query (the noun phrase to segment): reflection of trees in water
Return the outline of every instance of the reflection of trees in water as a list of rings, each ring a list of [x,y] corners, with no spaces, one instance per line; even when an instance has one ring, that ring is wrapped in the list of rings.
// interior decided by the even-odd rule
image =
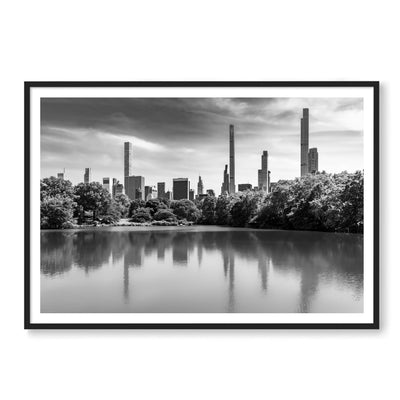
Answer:
[[[41,235],[41,272],[42,274],[51,276],[61,274],[70,270],[72,265],[72,259],[73,255],[71,250],[72,248],[72,243],[74,235],[73,233],[55,232],[51,234],[43,233]]]
[[[175,265],[188,265],[189,257],[196,247],[199,266],[204,253],[211,251],[221,252],[224,277],[228,278],[229,306],[230,311],[234,306],[235,266],[246,268],[246,262],[257,261],[260,287],[265,292],[268,288],[268,274],[271,269],[298,273],[301,279],[300,290],[299,311],[308,312],[310,300],[317,289],[321,278],[327,280],[340,278],[361,294],[363,287],[363,237],[358,235],[337,234],[310,232],[229,230],[202,232],[166,230],[154,231],[145,230],[141,231],[94,230],[74,232],[42,232],[41,237],[41,273],[51,275],[60,274],[71,269],[73,263],[87,272],[108,263],[111,258],[114,262],[124,258],[124,293],[128,297],[129,283],[129,268],[142,266],[144,257],[156,252],[158,260],[163,260],[167,250],[172,249],[172,260]],[[239,265],[238,259],[243,260]]]

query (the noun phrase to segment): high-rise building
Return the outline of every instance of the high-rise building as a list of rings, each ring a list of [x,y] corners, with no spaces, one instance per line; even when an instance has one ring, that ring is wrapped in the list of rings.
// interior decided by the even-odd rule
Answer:
[[[167,191],[165,195],[167,197],[165,197],[166,199],[171,201],[172,199],[173,201],[173,196],[171,191]]]
[[[252,189],[252,185],[250,183],[246,183],[244,184],[238,184],[238,191],[240,192],[248,190],[251,190]]]
[[[117,194],[121,194],[124,193],[124,188],[123,184],[122,184],[115,178],[113,178],[112,189],[112,194],[113,198],[115,198]]]
[[[124,176],[132,176],[133,174],[133,146],[131,142],[125,142],[124,145]]]
[[[221,188],[221,194],[229,193],[229,180],[228,165],[225,165],[225,168],[223,174],[223,182]]]
[[[189,192],[189,200],[194,201],[195,195],[195,193],[194,189],[190,189]]]
[[[188,178],[174,178],[173,181],[173,198],[174,200],[187,199],[189,198],[189,194],[190,184]]]
[[[124,179],[125,193],[129,196],[127,191],[128,189],[128,179],[126,178],[133,176],[133,147],[131,142],[125,142],[124,145]]]
[[[199,176],[199,182],[197,184],[197,193],[198,195],[203,194],[204,188],[203,181],[201,180],[201,176]]]
[[[65,176],[65,173],[63,172],[61,173],[57,173],[57,178],[63,180],[64,180]]]
[[[229,149],[229,193],[235,193],[235,157],[234,136],[234,125],[230,125],[229,128],[229,144],[230,142]]]
[[[157,185],[158,198],[162,199],[166,198],[165,187],[165,182],[158,182]]]
[[[308,170],[308,162],[309,140],[309,109],[304,107],[303,112],[303,116],[301,119],[301,176],[305,176],[309,171]]]
[[[134,200],[136,199],[145,200],[145,180],[143,176],[128,176],[130,177],[125,177],[125,194],[130,198],[128,199]]]
[[[157,190],[156,186],[145,186],[144,196],[146,201],[157,198],[158,197]]]
[[[104,187],[107,191],[111,192],[110,187],[110,178],[108,177],[104,177],[103,180],[103,189]]]
[[[308,172],[311,173],[316,174],[314,173],[318,172],[318,152],[317,148],[311,148],[308,153]]]
[[[263,153],[261,157],[261,169],[258,170],[258,186],[259,190],[262,190],[268,192],[269,188],[268,179],[268,151],[263,151]]]
[[[90,183],[92,180],[91,172],[91,168],[85,168],[84,179],[84,183]]]

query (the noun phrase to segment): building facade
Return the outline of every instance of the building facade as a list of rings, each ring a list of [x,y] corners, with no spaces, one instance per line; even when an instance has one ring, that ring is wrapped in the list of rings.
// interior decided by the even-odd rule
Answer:
[[[113,178],[112,189],[112,194],[113,198],[115,198],[117,194],[121,194],[124,193],[124,188],[123,184],[122,184],[115,178]]]
[[[194,189],[189,189],[189,200],[194,201],[195,196],[195,192]]]
[[[165,182],[158,182],[157,185],[158,198],[163,199],[167,198],[166,197],[165,186]]]
[[[308,157],[308,172],[314,174],[318,172],[318,152],[317,148],[312,148],[309,150]]]
[[[173,181],[173,199],[176,200],[185,199],[189,199],[189,195],[190,185],[188,178],[174,178]]]
[[[57,173],[57,178],[63,180],[65,179],[65,173],[63,172],[61,173]]]
[[[146,201],[157,198],[158,196],[157,187],[155,186],[145,186],[144,195],[144,197],[145,201]]]
[[[221,194],[229,193],[229,180],[228,165],[225,165],[225,168],[223,174],[223,182],[221,188]]]
[[[261,157],[261,169],[258,170],[258,186],[259,190],[262,190],[267,192],[269,191],[268,174],[268,151],[263,151],[263,153]]]
[[[103,177],[103,185],[102,183],[103,188],[110,192],[111,192],[110,178],[108,177]]]
[[[301,167],[301,176],[305,176],[309,172],[308,163],[309,141],[309,109],[304,107],[303,112],[303,116],[301,119]]]
[[[138,199],[141,200],[145,200],[145,181],[144,177],[140,176],[128,176],[130,177],[125,177],[125,194],[132,200]]]
[[[91,172],[91,168],[85,168],[84,177],[84,183],[90,183],[92,180]]]
[[[132,192],[128,193],[129,189],[129,185],[128,178],[133,176],[133,146],[131,142],[124,142],[124,178],[125,194],[130,198],[131,198]],[[132,183],[132,180],[129,181]],[[143,189],[144,191],[144,186]]]
[[[238,191],[241,192],[248,190],[251,190],[252,189],[252,185],[249,183],[245,183],[243,184],[238,184]]]
[[[201,176],[199,176],[199,178],[197,188],[197,193],[198,195],[202,195],[204,192],[204,187],[203,182]]]
[[[235,193],[236,188],[235,187],[235,155],[234,134],[234,125],[230,125],[229,128],[229,193]]]

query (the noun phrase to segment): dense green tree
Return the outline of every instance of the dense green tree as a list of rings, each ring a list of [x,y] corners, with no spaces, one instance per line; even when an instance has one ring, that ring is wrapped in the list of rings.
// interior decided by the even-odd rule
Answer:
[[[122,215],[121,216],[121,207],[113,198],[105,209],[102,209],[100,221],[104,224],[113,224],[119,221]],[[127,212],[126,208],[122,210]]]
[[[72,226],[73,211],[75,204],[71,198],[64,196],[56,196],[52,197],[45,197],[41,202],[41,229],[54,229],[67,228]]]
[[[122,193],[118,193],[114,198],[115,206],[118,210],[121,218],[125,218],[128,216],[131,203],[131,202],[128,196]]]
[[[216,202],[215,211],[216,224],[221,225],[227,225],[229,220],[230,208],[230,198],[226,195],[220,195],[217,200]]]
[[[129,217],[132,217],[136,210],[140,208],[144,208],[146,203],[144,200],[140,199],[134,199],[136,200],[131,200],[130,206],[128,214]]]
[[[265,195],[263,191],[256,192],[250,191],[246,191],[238,194],[232,197],[232,205],[230,209],[230,214],[229,221],[232,226],[242,227],[246,226],[259,210],[264,199]]]
[[[175,214],[169,209],[161,209],[155,213],[153,218],[157,221],[162,221],[162,220],[170,222],[174,222],[177,221],[177,218]]]
[[[150,209],[142,207],[135,209],[130,221],[139,223],[150,222],[152,219]]]
[[[147,208],[149,208],[152,216],[159,210],[162,209],[166,209],[168,208],[166,204],[158,199],[150,199],[146,201],[145,206]]]
[[[92,182],[90,183],[82,183],[78,184],[75,188],[76,201],[78,206],[82,206],[85,211],[91,211],[93,216],[93,221],[96,219],[97,213],[104,214],[108,208],[111,202],[111,196],[108,190],[105,189],[100,183],[96,182]]]
[[[197,221],[200,217],[201,214],[199,210],[196,206],[192,201],[185,199],[181,200],[172,201],[171,204],[171,210],[172,208],[174,214],[180,219],[185,219],[188,221],[197,222]]]
[[[50,178],[45,178],[41,180],[40,185],[40,197],[42,201],[45,198],[59,196],[67,197],[73,199],[74,195],[74,189],[71,182],[69,180],[65,180],[58,178],[52,177],[48,177]]]
[[[207,225],[211,225],[215,224],[216,220],[216,205],[217,201],[215,197],[213,196],[208,196],[201,200],[200,204],[201,214],[201,223]]]

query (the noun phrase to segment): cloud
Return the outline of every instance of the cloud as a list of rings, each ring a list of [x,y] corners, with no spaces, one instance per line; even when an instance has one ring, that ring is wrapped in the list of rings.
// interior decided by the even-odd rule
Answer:
[[[300,118],[304,107],[310,108],[310,147],[318,147],[321,169],[334,172],[344,169],[351,170],[362,168],[363,110],[361,99],[314,98],[152,98],[42,98],[41,117],[41,136],[42,176],[54,175],[63,168],[67,168],[67,174],[74,183],[82,180],[84,167],[91,167],[94,178],[99,181],[104,176],[111,176],[123,181],[123,143],[130,140],[133,144],[134,162],[134,174],[146,176],[146,184],[155,184],[159,181],[167,181],[167,187],[172,186],[172,178],[185,175],[191,180],[192,188],[197,182],[198,174],[202,175],[206,188],[212,188],[219,194],[224,166],[229,162],[229,124],[235,124],[236,165],[237,183],[249,182],[257,186],[257,171],[260,166],[262,150],[268,150],[270,159],[269,167],[274,180],[292,178],[299,175],[300,139]]]

